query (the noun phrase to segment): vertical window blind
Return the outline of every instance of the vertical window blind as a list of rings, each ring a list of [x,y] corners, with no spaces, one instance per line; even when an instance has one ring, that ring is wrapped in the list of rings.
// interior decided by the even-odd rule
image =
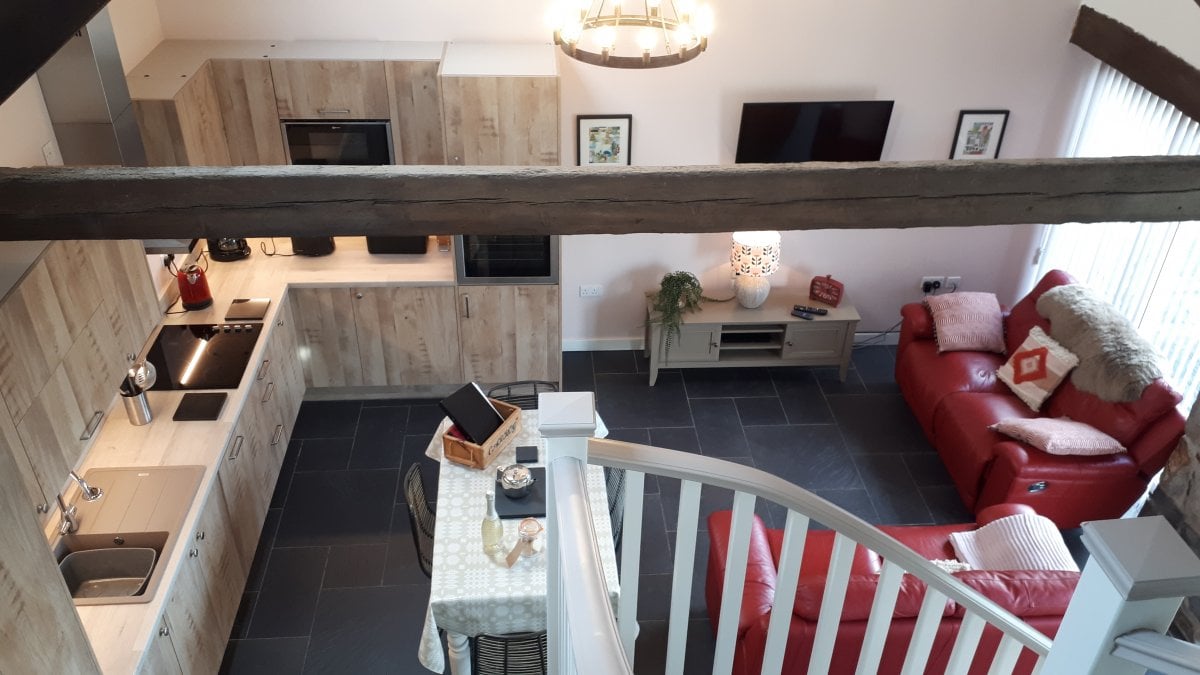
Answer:
[[[1165,378],[1185,396],[1180,408],[1187,414],[1200,389],[1200,221],[1164,223],[1071,223],[1047,227],[1038,260],[1038,277],[1051,269],[1064,269],[1108,299],[1157,350]],[[1074,133],[1070,155],[1077,157],[1103,157],[1149,155],[1200,155],[1200,123],[1183,115],[1171,104],[1154,95],[1113,68],[1102,64],[1093,80]]]

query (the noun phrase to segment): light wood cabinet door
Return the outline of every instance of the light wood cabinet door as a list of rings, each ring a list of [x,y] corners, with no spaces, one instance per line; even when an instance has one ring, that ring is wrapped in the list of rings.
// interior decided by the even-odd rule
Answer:
[[[298,337],[290,302],[284,302],[278,312],[272,334],[276,345],[273,349],[281,372],[278,376],[283,396],[277,399],[282,412],[282,420],[289,437],[295,424],[298,412],[304,397],[306,388],[300,359]]]
[[[29,498],[29,513],[47,514],[55,495],[42,488],[15,425],[12,421],[5,406],[0,403],[0,453],[11,456],[24,488],[24,492]],[[6,489],[15,490],[11,476]],[[45,520],[46,515],[40,517]]]
[[[278,117],[290,119],[389,119],[391,113],[384,65],[384,61],[316,60],[271,59],[270,63],[273,79]]]
[[[363,380],[351,293],[347,288],[294,288],[289,291],[291,308],[295,321],[305,382],[312,387],[357,386],[363,384]]]
[[[184,675],[179,662],[172,639],[172,633],[165,613],[160,619],[158,627],[152,637],[138,672],[142,675]]]
[[[270,62],[264,59],[212,59],[210,63],[224,128],[224,134],[231,164],[237,166],[282,165],[287,163],[282,132],[277,111],[275,93]]]
[[[211,64],[206,61],[178,91],[173,99],[140,99],[132,101],[149,166],[230,166],[229,148],[226,141],[220,103]]]
[[[119,354],[138,354],[162,318],[156,292],[147,267],[145,251],[139,240],[89,241],[89,252],[96,262],[97,279],[96,284],[99,288],[111,291],[106,293],[103,301],[107,306],[113,322],[112,329],[117,337]]]
[[[221,494],[228,513],[231,527],[230,536],[243,560],[252,560],[255,552],[272,491],[255,485],[255,459],[259,452],[257,448],[261,441],[258,426],[259,417],[248,403],[239,419],[229,443],[225,449],[219,470]]]
[[[392,130],[396,164],[437,165],[445,164],[445,155],[441,93],[438,78],[439,61],[418,61],[396,62],[385,62],[385,70],[392,109]]]
[[[459,322],[462,353],[463,375],[464,380],[492,383],[529,379],[559,381],[561,369],[560,310],[560,288],[556,285],[505,285],[459,287]]]
[[[559,164],[559,93],[557,77],[441,77],[443,120],[446,143],[446,164],[477,165],[541,165],[554,166]]]
[[[458,382],[462,380],[457,320],[455,316],[455,291],[453,287],[404,287],[386,288],[358,288],[353,291],[353,304],[364,385],[420,385]]]

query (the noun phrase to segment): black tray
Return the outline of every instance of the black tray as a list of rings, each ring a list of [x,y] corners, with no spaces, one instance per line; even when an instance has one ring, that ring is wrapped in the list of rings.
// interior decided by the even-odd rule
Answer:
[[[498,515],[502,519],[506,519],[530,517],[544,517],[546,513],[545,501],[546,481],[545,467],[531,467],[530,471],[535,481],[528,495],[520,499],[512,499],[504,495],[497,482],[495,504]]]

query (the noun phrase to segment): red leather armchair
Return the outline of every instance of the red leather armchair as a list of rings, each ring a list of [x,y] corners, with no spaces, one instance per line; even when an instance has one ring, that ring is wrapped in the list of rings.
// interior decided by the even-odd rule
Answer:
[[[1174,408],[1182,398],[1160,378],[1147,387],[1139,400],[1128,403],[1106,402],[1064,381],[1037,413],[1029,409],[996,376],[996,370],[1008,357],[992,353],[963,351],[938,354],[931,315],[922,303],[903,305],[895,378],[902,394],[950,474],[964,504],[978,514],[983,507],[1003,503],[1027,503],[1062,528],[1077,527],[1082,521],[1120,517],[1145,490],[1149,479],[1162,468],[1184,431],[1184,417]],[[1040,415],[1083,421],[1117,439],[1129,450],[1123,454],[1085,457],[1052,455],[987,429],[989,425],[1010,417],[1034,417]],[[1035,324],[1050,334],[1049,322],[1036,312],[1036,300],[1051,287],[1076,282],[1068,273],[1052,270],[1004,316],[1005,340],[1009,355],[1020,345]]]
[[[766,528],[757,516],[753,520],[745,584],[735,646],[733,674],[756,675],[761,669],[771,610],[773,606],[783,531]],[[1050,637],[1056,632],[1080,576],[1074,571],[964,571],[954,575]],[[806,672],[822,600],[834,535],[831,531],[811,531],[807,536],[782,670],[785,674]],[[855,673],[882,562],[878,555],[860,546],[855,551],[850,580],[829,670],[834,675]],[[892,527],[879,528],[929,559],[954,559],[949,533],[970,530],[1004,516],[1032,509],[1019,505],[999,505],[982,512],[978,524]],[[909,574],[903,578],[878,673],[900,672],[925,591],[925,584]],[[707,518],[710,543],[706,581],[706,603],[714,635],[718,625],[728,549],[731,511],[717,511]],[[946,605],[925,672],[943,672],[961,623],[964,609],[950,600]],[[1001,637],[998,630],[988,627],[981,641],[970,675],[986,673]],[[1026,651],[1014,672],[1030,673],[1036,659]]]

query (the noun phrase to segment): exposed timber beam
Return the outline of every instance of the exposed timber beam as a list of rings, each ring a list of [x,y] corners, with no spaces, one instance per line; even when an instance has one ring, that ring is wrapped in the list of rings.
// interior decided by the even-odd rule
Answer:
[[[1154,42],[1123,23],[1088,6],[1081,5],[1070,41],[1095,57],[1114,67],[1158,96],[1172,103],[1184,114],[1194,120],[1200,120],[1200,70],[1164,47]]]
[[[1146,157],[1134,158],[963,161],[846,164],[744,165],[717,167],[634,167],[612,171],[573,167],[319,166],[44,169],[0,169],[0,240],[158,238],[303,235],[548,233],[723,232],[744,228],[785,230],[932,227],[1031,223],[1200,220],[1200,157]]]
[[[0,102],[4,101],[24,83],[106,4],[109,0],[57,0],[51,3],[44,0],[1,0],[0,5]]]

